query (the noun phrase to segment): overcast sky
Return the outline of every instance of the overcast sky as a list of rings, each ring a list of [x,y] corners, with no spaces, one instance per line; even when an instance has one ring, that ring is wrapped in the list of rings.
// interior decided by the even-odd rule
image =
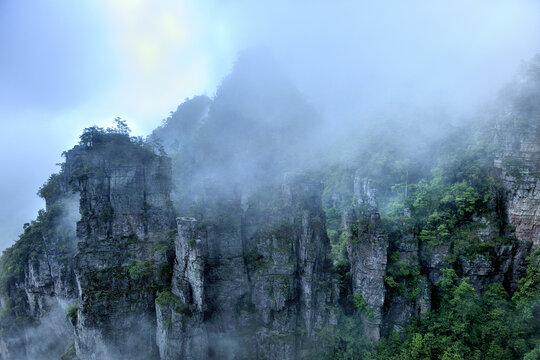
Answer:
[[[213,95],[222,77],[229,72],[239,51],[250,46],[262,46],[269,49],[290,74],[302,92],[329,119],[347,117],[352,122],[390,105],[410,107],[437,106],[457,113],[469,110],[492,97],[504,82],[509,81],[521,62],[540,52],[540,7],[538,1],[375,1],[241,1],[47,0],[0,0],[0,118],[2,123],[0,158],[2,169],[0,180],[0,250],[10,245],[21,231],[23,223],[32,220],[43,203],[35,194],[51,173],[56,172],[61,152],[73,146],[83,128],[93,125],[109,126],[117,115],[126,119],[136,135],[146,135],[186,98],[198,94]]]

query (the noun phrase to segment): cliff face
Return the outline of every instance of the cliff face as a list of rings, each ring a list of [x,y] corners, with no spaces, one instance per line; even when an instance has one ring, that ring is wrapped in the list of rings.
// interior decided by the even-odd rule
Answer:
[[[267,106],[254,108],[259,84],[253,77],[254,70],[225,82],[215,99],[200,97],[188,101],[152,136],[163,141],[170,157],[129,136],[126,129],[87,128],[78,146],[67,152],[60,176],[53,176],[41,192],[48,206],[24,231],[19,241],[0,258],[0,359],[57,359],[65,352],[63,359],[195,359],[302,359],[315,356],[309,351],[338,333],[337,351],[362,334],[373,344],[395,332],[405,341],[405,330],[413,318],[424,319],[431,310],[438,312],[441,301],[440,280],[451,271],[479,295],[496,282],[511,296],[525,272],[525,258],[540,245],[540,128],[538,120],[537,80],[525,84],[500,115],[493,150],[485,173],[463,162],[446,177],[425,173],[409,184],[409,161],[388,166],[384,154],[353,174],[352,165],[342,172],[302,172],[282,177],[307,159],[306,146],[316,141],[309,117],[313,110],[287,85],[280,96],[280,106],[275,107],[273,94],[263,93]],[[370,178],[364,173],[372,166],[383,179]],[[329,205],[325,207],[320,196],[330,188]],[[248,81],[250,85],[237,94],[237,82]],[[303,121],[290,126],[298,116]],[[472,171],[472,181],[463,174]]]
[[[329,245],[321,203],[322,182],[303,175],[288,177],[281,185],[262,189],[247,198],[228,184],[209,182],[191,217],[178,218],[175,226],[171,201],[171,168],[169,159],[125,141],[118,143],[80,145],[67,152],[62,177],[65,198],[75,190],[69,209],[57,214],[58,224],[70,217],[69,212],[80,212],[80,220],[71,222],[69,250],[53,236],[56,223],[40,229],[36,242],[47,241],[47,246],[24,261],[25,270],[7,282],[7,290],[2,293],[2,309],[9,309],[15,301],[19,302],[12,319],[28,318],[35,326],[22,323],[15,328],[6,329],[0,347],[3,359],[58,358],[68,348],[64,358],[93,359],[227,359],[298,359],[322,328],[338,322],[334,309],[338,295],[329,258]],[[41,318],[49,328],[36,332]],[[46,336],[54,346],[53,352],[43,340]]]
[[[0,359],[50,359],[59,357],[67,348],[72,331],[71,326],[65,316],[65,309],[77,296],[73,266],[73,257],[76,250],[75,217],[72,211],[79,199],[64,188],[53,204],[48,204],[48,211],[41,213],[37,221],[25,225],[25,231],[18,242],[6,256],[11,256],[12,263],[2,273],[2,289],[0,293]]]
[[[43,244],[24,261],[22,270],[8,278],[1,296],[3,315],[9,313],[12,320],[24,318],[30,321],[6,330],[0,342],[0,352],[3,359],[57,358],[73,342],[72,355],[80,359],[300,359],[318,338],[319,330],[338,324],[340,303],[351,300],[355,308],[353,315],[362,321],[364,335],[374,342],[394,331],[402,333],[412,317],[425,315],[432,308],[441,271],[452,262],[480,293],[492,282],[502,283],[514,290],[524,270],[523,266],[533,232],[518,231],[531,218],[528,212],[518,216],[518,208],[535,209],[534,186],[526,193],[503,166],[507,198],[508,221],[516,226],[516,240],[492,245],[495,256],[460,257],[449,261],[452,252],[449,246],[424,244],[409,223],[410,215],[403,216],[397,230],[391,233],[380,218],[375,187],[358,173],[354,178],[353,203],[344,213],[343,222],[350,279],[351,299],[339,298],[338,277],[330,260],[330,247],[321,197],[324,187],[317,175],[287,176],[280,185],[262,186],[243,193],[229,183],[206,180],[203,193],[192,196],[199,199],[184,216],[176,219],[170,199],[172,188],[170,160],[138,145],[125,143],[118,148],[103,145],[79,146],[67,153],[60,195],[48,204],[47,214],[57,214],[28,227],[20,243]],[[473,217],[479,241],[488,243],[500,235],[493,217]],[[64,315],[68,305],[77,306],[70,313],[71,324]],[[523,172],[523,176],[534,180],[537,173]],[[65,184],[69,181],[76,191],[74,196]],[[80,212],[75,232],[73,215]]]
[[[178,219],[178,237],[175,244],[177,257],[170,300],[158,299],[158,341],[162,358],[211,359],[298,359],[305,344],[324,326],[336,321],[328,306],[337,304],[328,257],[328,240],[324,227],[324,215],[320,207],[321,184],[305,179],[288,179],[280,190],[273,189],[267,195],[257,194],[251,197],[243,208],[239,197],[214,187],[207,187],[208,193],[200,219],[184,217]]]
[[[540,161],[540,124],[536,121],[529,119],[524,120],[521,113],[516,108],[509,108],[505,121],[500,124],[497,130],[499,141],[501,145],[500,150],[495,166],[501,170],[501,176],[508,192],[507,211],[507,221],[515,227],[515,234],[521,240],[530,242],[533,248],[540,247],[540,189],[539,165]]]
[[[169,276],[169,261],[166,251],[174,216],[169,197],[171,189],[171,175],[170,162],[167,158],[155,155],[149,151],[137,153],[134,145],[125,143],[125,147],[134,146],[125,159],[98,147],[76,148],[68,153],[66,158],[67,168],[72,169],[71,177],[80,194],[80,204],[81,220],[77,223],[78,251],[74,261],[78,292],[75,328],[75,348],[80,359],[148,359],[156,356],[154,303],[156,292],[168,284]]]
[[[497,148],[494,166],[498,171],[505,190],[504,213],[505,220],[509,225],[508,232],[514,233],[517,240],[510,246],[504,246],[499,249],[501,260],[501,269],[505,269],[505,281],[509,287],[515,290],[521,277],[525,274],[526,266],[525,259],[532,251],[540,246],[540,126],[538,118],[540,92],[538,84],[540,80],[539,73],[540,63],[538,56],[522,70],[519,77],[508,91],[509,95],[496,121],[495,140]]]
[[[495,165],[501,172],[501,177],[508,192],[507,209],[507,220],[515,229],[515,234],[518,239],[531,243],[533,248],[540,246],[540,227],[538,226],[540,218],[540,194],[539,190],[540,172],[540,123],[538,118],[540,91],[539,82],[540,59],[538,56],[523,69],[513,85],[508,91],[509,95],[497,120],[496,137],[498,148]]]
[[[356,302],[365,303],[366,309],[361,315],[365,334],[368,338],[375,342],[379,341],[382,322],[382,309],[385,297],[385,287],[384,280],[386,272],[388,240],[386,235],[382,229],[374,189],[371,185],[369,179],[363,179],[357,174],[354,181],[354,193],[357,203],[344,216],[344,225],[347,231],[347,249],[351,270],[353,295],[356,296]]]

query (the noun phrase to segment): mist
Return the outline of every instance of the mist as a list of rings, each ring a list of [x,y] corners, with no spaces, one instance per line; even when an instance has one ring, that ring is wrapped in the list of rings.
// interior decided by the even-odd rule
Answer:
[[[0,356],[83,358],[173,358],[186,354],[207,358],[247,356],[256,348],[257,357],[311,358],[308,353],[350,346],[354,354],[405,354],[419,338],[431,357],[471,354],[523,354],[537,351],[539,278],[538,192],[540,65],[540,3],[535,0],[423,1],[252,1],[138,0],[26,1],[0,1],[0,160],[4,167],[0,182],[0,251],[7,249],[0,262]],[[477,338],[444,343],[453,331],[463,329],[461,315]],[[404,329],[415,320],[419,324],[414,335]]]
[[[143,1],[82,2],[76,5],[57,0],[49,3],[5,1],[0,5],[0,48],[3,55],[0,61],[0,113],[5,130],[1,145],[2,163],[6,165],[2,179],[1,248],[9,246],[21,231],[22,224],[31,220],[44,203],[34,194],[61,160],[60,153],[72,146],[83,128],[93,125],[108,126],[116,115],[126,119],[137,135],[147,135],[185,99],[202,93],[212,97],[242,51],[251,48],[264,49],[274,58],[300,93],[324,121],[326,136],[334,137],[354,133],[361,139],[360,125],[390,118],[417,125],[423,122],[459,122],[492,98],[505,83],[511,80],[522,61],[530,58],[537,52],[540,35],[540,5],[533,1],[480,1],[476,2],[456,1],[435,4],[427,1],[400,2],[392,1],[374,3],[345,1],[331,4],[324,2],[260,2],[234,1],[220,2],[162,1],[157,4]]]

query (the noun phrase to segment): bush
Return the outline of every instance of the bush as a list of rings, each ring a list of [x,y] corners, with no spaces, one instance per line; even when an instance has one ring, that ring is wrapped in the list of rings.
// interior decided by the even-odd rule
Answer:
[[[361,293],[358,293],[353,296],[353,304],[357,311],[360,312],[365,311],[366,315],[371,319],[373,316],[373,311],[367,304]]]
[[[149,261],[143,261],[135,262],[128,266],[128,273],[131,280],[137,281],[143,278],[148,277],[152,275],[153,265],[153,261],[151,260],[147,260]]]
[[[65,353],[61,356],[61,360],[72,360],[76,359],[76,353],[74,345],[74,342],[72,341],[69,346]]]
[[[66,313],[67,315],[73,322],[77,320],[78,312],[78,310],[77,305],[73,304],[74,305],[70,305],[66,310]]]
[[[156,300],[156,304],[162,307],[168,307],[177,313],[188,316],[192,316],[192,312],[188,305],[184,303],[181,299],[170,291],[164,291],[157,294]]]
[[[358,316],[346,316],[342,315],[339,320],[337,326],[328,326],[322,329],[317,336],[316,341],[312,346],[311,353],[303,358],[309,359],[332,360],[370,360],[375,353],[373,345],[370,340],[364,337],[361,322]]]

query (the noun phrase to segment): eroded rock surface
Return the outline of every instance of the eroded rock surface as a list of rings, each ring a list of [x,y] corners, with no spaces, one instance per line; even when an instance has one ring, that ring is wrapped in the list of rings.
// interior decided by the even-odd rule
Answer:
[[[385,285],[384,280],[386,272],[388,241],[387,236],[382,229],[374,189],[371,185],[369,179],[361,178],[357,173],[354,186],[357,204],[344,215],[344,225],[347,232],[347,248],[351,269],[353,294],[362,298],[368,308],[362,314],[365,335],[376,343],[380,337],[380,330],[383,318],[382,309],[385,297]]]
[[[288,178],[282,187],[251,196],[244,211],[239,196],[215,187],[207,187],[213,191],[205,197],[205,209],[213,209],[201,215],[201,219],[178,218],[179,234],[176,242],[177,260],[173,281],[173,295],[171,304],[158,303],[158,340],[163,358],[216,359],[297,359],[302,349],[322,327],[337,320],[327,307],[337,302],[328,259],[329,245],[324,226],[324,214],[320,207],[321,184],[305,178]],[[174,332],[166,329],[166,325],[178,329]]]
[[[158,355],[155,340],[155,297],[158,290],[168,285],[169,276],[167,272],[168,260],[163,246],[167,244],[170,230],[173,225],[173,210],[169,200],[171,186],[169,159],[138,148],[131,144],[124,144],[125,148],[116,148],[115,152],[127,151],[126,158],[109,152],[107,148],[91,148],[77,147],[67,154],[66,161],[72,171],[71,176],[80,194],[80,211],[82,216],[77,225],[78,251],[75,260],[75,269],[78,289],[77,318],[75,329],[75,349],[80,359],[141,359],[154,358]]]

